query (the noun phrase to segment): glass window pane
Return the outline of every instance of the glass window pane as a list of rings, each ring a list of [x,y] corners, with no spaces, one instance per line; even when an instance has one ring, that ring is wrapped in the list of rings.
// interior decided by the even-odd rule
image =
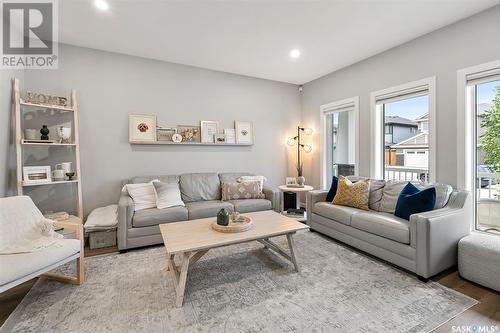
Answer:
[[[427,181],[429,170],[429,135],[428,130],[429,114],[429,97],[426,95],[383,104],[384,116],[384,178],[387,180],[416,180]]]
[[[355,126],[354,111],[344,111],[342,112],[336,112],[326,115],[326,134],[327,132],[326,143],[327,147],[325,147],[327,164],[327,176],[328,182],[334,176],[345,175],[343,176],[353,175],[355,170],[354,161],[355,163]]]
[[[500,232],[500,147],[498,143],[500,139],[500,80],[475,85],[475,90],[476,94],[475,98],[476,104],[475,110],[476,128],[475,146],[477,147],[475,159],[476,161],[476,179],[474,183],[476,190],[475,204],[476,208],[476,225],[478,229],[487,231]]]

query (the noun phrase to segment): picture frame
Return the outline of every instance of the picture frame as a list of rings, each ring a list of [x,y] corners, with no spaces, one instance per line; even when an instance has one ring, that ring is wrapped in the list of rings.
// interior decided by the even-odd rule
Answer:
[[[206,121],[202,120],[201,122],[200,120],[201,136],[201,142],[204,143],[214,143],[215,138],[215,134],[218,134],[219,122],[215,121]]]
[[[177,128],[173,127],[157,127],[157,141],[165,141],[172,142],[172,136],[177,133]]]
[[[285,183],[287,186],[290,185],[297,185],[297,178],[295,177],[286,177]]]
[[[24,166],[23,169],[23,181],[25,185],[48,183],[52,182],[51,170],[51,166]]]
[[[253,126],[251,122],[235,121],[236,143],[239,144],[253,144]]]
[[[225,128],[224,131],[225,136],[225,140],[226,144],[235,144],[236,142],[235,133],[235,129],[233,128]]]
[[[138,113],[129,113],[129,142],[153,142],[157,141],[157,124],[156,115],[152,114]]]
[[[221,133],[218,133],[214,135],[214,140],[216,144],[226,144],[226,135]]]
[[[178,125],[177,128],[177,133],[181,135],[182,137],[182,142],[201,142],[201,131],[200,126],[188,125]]]

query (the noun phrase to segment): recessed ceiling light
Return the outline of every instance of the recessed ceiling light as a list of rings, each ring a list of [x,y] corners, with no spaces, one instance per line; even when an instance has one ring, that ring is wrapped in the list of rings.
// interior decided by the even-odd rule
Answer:
[[[109,9],[109,4],[104,0],[95,0],[94,3],[95,6],[100,10],[105,11]]]
[[[290,52],[290,56],[292,59],[296,59],[300,57],[300,50],[296,49],[292,49]]]

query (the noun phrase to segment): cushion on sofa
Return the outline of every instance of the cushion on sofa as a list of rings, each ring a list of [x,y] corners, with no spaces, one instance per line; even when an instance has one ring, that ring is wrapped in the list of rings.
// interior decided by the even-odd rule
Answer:
[[[332,178],[332,182],[329,190],[325,200],[327,202],[332,202],[336,194],[338,186],[338,177],[334,176]]]
[[[150,208],[156,207],[156,197],[154,188],[152,181],[147,183],[142,183],[126,184],[124,187],[132,199],[134,203],[134,210],[137,211]]]
[[[33,252],[16,254],[0,255],[0,265],[1,269],[0,280],[0,286],[4,285],[41,270],[63,260],[80,252],[80,241],[76,239],[61,239],[56,246],[52,246]]]
[[[220,209],[224,208],[230,213],[234,212],[234,208],[232,204],[228,202],[217,200],[210,201],[204,201],[192,202],[186,203],[186,207],[188,210],[189,220],[204,218],[211,217],[215,217]]]
[[[381,201],[384,187],[386,182],[385,180],[374,179],[370,179],[369,202],[369,208],[372,210],[379,211]],[[357,182],[361,179],[366,179],[366,177],[352,176],[348,176],[347,178],[353,182]]]
[[[241,213],[246,213],[250,212],[268,210],[272,209],[272,204],[270,200],[264,199],[244,199],[242,200],[232,200],[228,201],[234,206],[234,211]]]
[[[147,209],[135,212],[133,217],[132,222],[133,227],[144,227],[158,225],[158,224],[188,220],[188,210],[184,207],[178,206],[176,207],[171,207],[162,209],[154,208]]]
[[[358,214],[354,214],[351,219],[351,226],[357,229],[365,231],[382,237],[406,244],[410,244],[410,232],[409,221],[397,217],[388,213],[369,211],[371,212],[362,212]]]
[[[384,186],[383,191],[382,199],[380,205],[379,211],[394,214],[398,198],[401,191],[406,185],[409,181],[396,181],[392,180],[390,181],[386,181],[386,185]],[[435,209],[443,208],[447,203],[452,192],[453,188],[449,185],[437,183],[431,183],[411,182],[419,189],[423,189],[433,187],[436,189],[436,202],[434,208]]]
[[[360,209],[346,206],[337,205],[327,202],[317,202],[313,207],[313,212],[323,217],[332,219],[336,221],[347,225],[351,225],[351,217],[352,215],[365,211]]]
[[[156,207],[161,209],[178,206],[185,206],[184,202],[181,199],[181,195],[178,183],[166,183],[155,181],[153,184],[155,192],[156,200]]]
[[[364,179],[360,180],[355,183],[353,183],[349,180],[343,176],[340,175],[337,190],[337,192],[333,200],[333,204],[346,206],[368,210],[369,196],[369,179]]]
[[[394,215],[404,219],[409,220],[412,214],[420,213],[433,210],[435,205],[436,197],[436,191],[434,187],[432,187],[420,190],[414,185],[412,183],[408,182],[406,186],[401,190],[396,206]]]
[[[190,174],[184,174],[180,175],[180,187],[182,199],[185,203],[190,202],[194,202],[208,200],[221,200],[221,192],[219,175],[216,173],[192,173]]]
[[[262,193],[262,189],[259,181],[249,181],[247,182],[222,183],[221,188],[222,186],[221,194],[222,192],[222,200],[226,201],[229,200],[252,199],[262,199],[266,196]]]

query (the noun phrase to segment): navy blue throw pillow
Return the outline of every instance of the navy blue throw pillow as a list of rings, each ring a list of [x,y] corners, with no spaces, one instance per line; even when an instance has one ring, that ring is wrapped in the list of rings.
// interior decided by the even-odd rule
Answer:
[[[338,185],[338,177],[334,176],[333,175],[332,183],[329,191],[326,197],[326,200],[324,201],[331,202],[332,202],[336,194]]]
[[[409,220],[410,215],[423,212],[430,211],[434,208],[436,200],[436,191],[434,187],[429,188],[422,190],[420,190],[411,183],[409,182],[401,191],[399,195],[394,215],[404,219]]]

